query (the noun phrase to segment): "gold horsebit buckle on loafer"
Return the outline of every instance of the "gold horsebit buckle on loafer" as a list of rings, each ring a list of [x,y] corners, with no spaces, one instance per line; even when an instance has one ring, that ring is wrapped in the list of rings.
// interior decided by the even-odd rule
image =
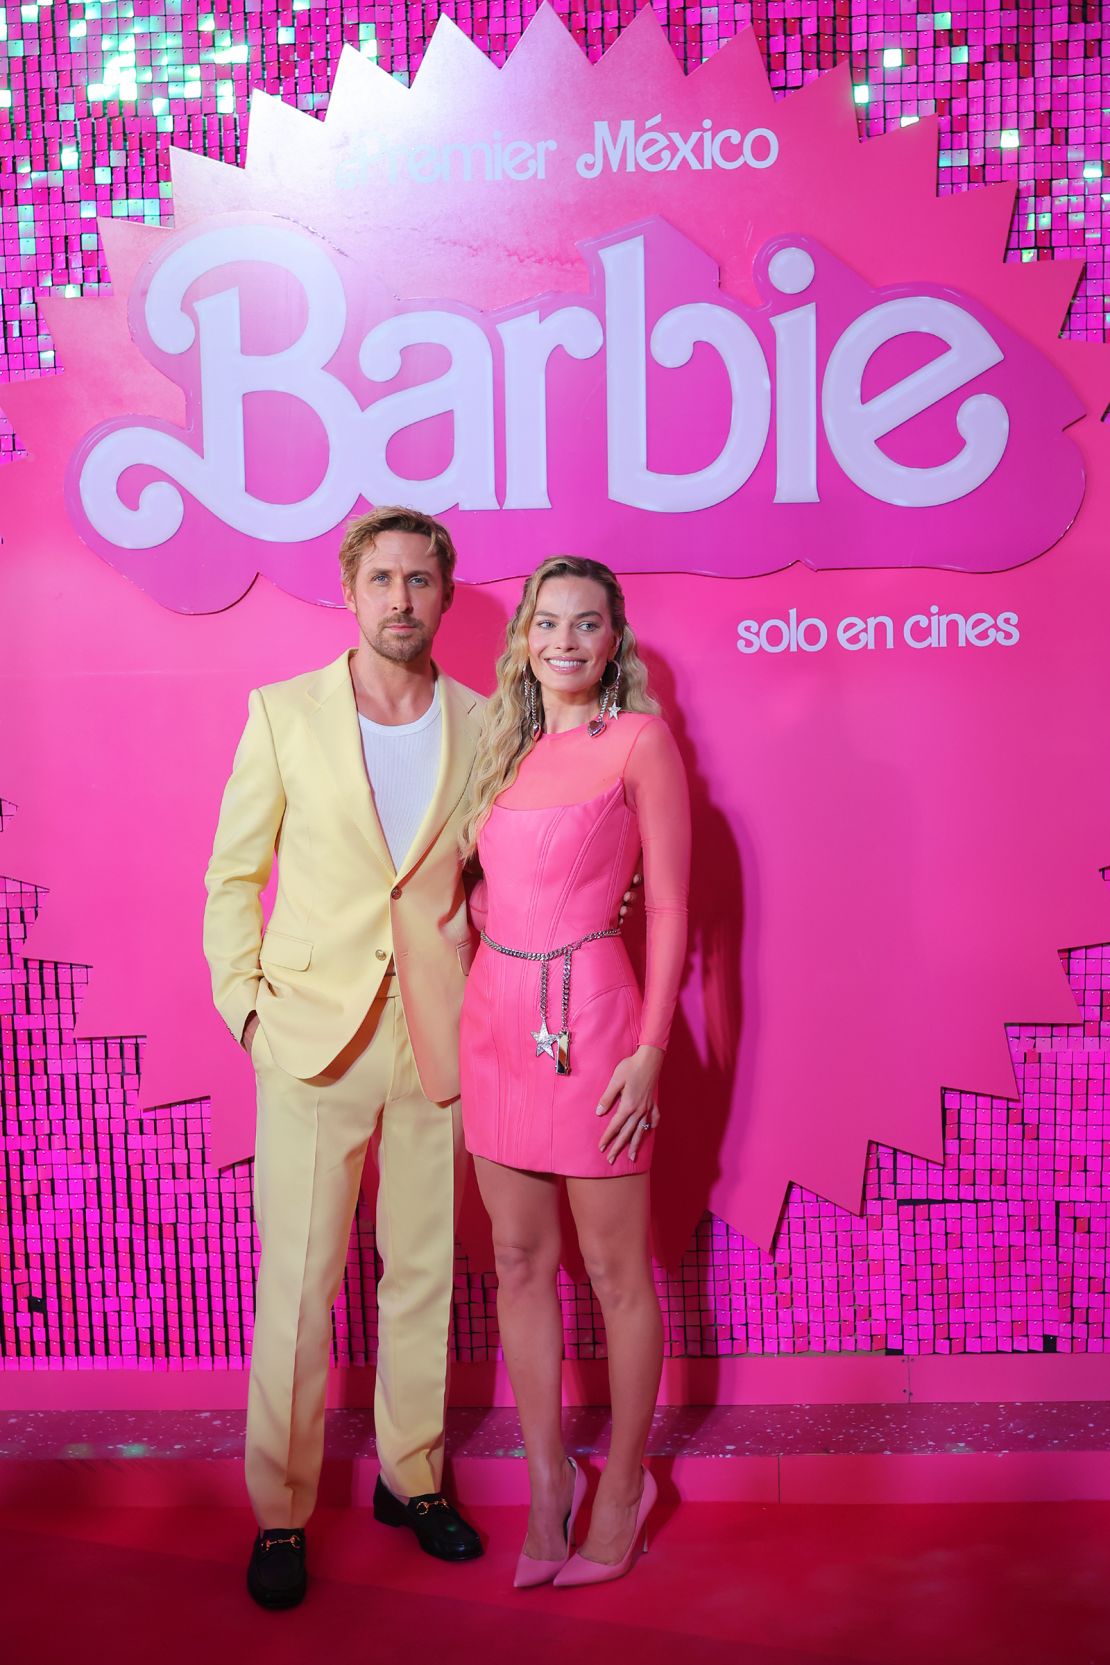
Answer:
[[[439,1496],[431,1500],[424,1499],[414,1504],[413,1509],[415,1514],[419,1516],[426,1516],[433,1508],[449,1512],[450,1506],[445,1497]]]
[[[279,1546],[287,1546],[298,1552],[303,1546],[303,1537],[298,1531],[284,1534],[262,1534],[261,1547],[263,1553],[267,1553],[273,1548]]]

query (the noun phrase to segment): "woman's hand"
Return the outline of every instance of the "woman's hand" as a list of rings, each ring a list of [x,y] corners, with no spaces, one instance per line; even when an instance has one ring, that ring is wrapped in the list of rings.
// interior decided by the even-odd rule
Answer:
[[[631,879],[629,887],[623,894],[619,910],[617,923],[623,927],[627,913],[636,897],[636,888],[642,885],[642,874],[638,869]]]
[[[618,1063],[599,1102],[596,1114],[603,1115],[617,1106],[600,1141],[599,1148],[608,1152],[607,1159],[611,1165],[621,1150],[628,1146],[629,1161],[635,1162],[642,1139],[659,1125],[660,1116],[656,1103],[656,1089],[664,1055],[662,1048],[642,1044],[634,1054]]]

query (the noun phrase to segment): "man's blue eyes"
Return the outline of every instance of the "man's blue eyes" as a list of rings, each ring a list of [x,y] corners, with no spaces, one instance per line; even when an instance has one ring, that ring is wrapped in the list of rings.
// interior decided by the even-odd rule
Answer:
[[[410,575],[408,582],[421,587],[426,586],[430,580],[424,575],[420,574]],[[387,582],[390,575],[382,573],[370,574],[370,581],[374,583]]]

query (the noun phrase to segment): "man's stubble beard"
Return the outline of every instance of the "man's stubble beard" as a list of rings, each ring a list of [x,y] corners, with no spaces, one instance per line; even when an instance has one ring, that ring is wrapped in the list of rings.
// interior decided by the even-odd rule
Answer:
[[[427,643],[427,631],[423,625],[417,624],[410,635],[400,638],[391,638],[384,627],[380,627],[373,637],[363,632],[364,639],[372,650],[380,656],[394,663],[408,663],[419,657],[424,651]]]

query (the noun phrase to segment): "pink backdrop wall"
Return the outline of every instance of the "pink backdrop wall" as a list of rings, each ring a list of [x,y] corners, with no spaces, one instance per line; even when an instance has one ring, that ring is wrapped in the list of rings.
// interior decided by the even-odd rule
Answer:
[[[678,1040],[669,1064],[671,1183],[659,1205],[660,1283],[672,1356],[861,1352],[994,1354],[1104,1351],[1107,1241],[1104,950],[1069,946],[1110,936],[1098,868],[1110,852],[1101,731],[1103,436],[1088,419],[1078,440],[1089,478],[1082,515],[1060,549],[998,580],[959,578],[960,610],[1014,605],[1027,625],[1019,659],[947,656],[941,709],[912,768],[887,700],[936,702],[919,655],[807,676],[765,654],[736,671],[736,619],[921,608],[957,594],[933,575],[786,572],[757,582],[630,578],[630,605],[692,769],[699,838],[693,955]],[[226,1038],[172,1020],[195,1001],[196,975],[164,947],[194,938],[198,889],[135,859],[171,821],[198,871],[247,686],[332,657],[349,637],[345,618],[259,585],[232,611],[189,623],[207,646],[204,672],[170,616],[103,566],[40,511],[61,492],[51,436],[83,433],[103,413],[89,390],[110,378],[125,297],[120,275],[147,253],[143,233],[111,235],[116,298],[102,301],[94,332],[60,305],[30,359],[8,358],[9,376],[67,367],[52,406],[13,386],[6,404],[33,457],[3,470],[6,738],[0,754],[8,954],[0,1036],[5,1179],[0,1205],[0,1360],[9,1369],[238,1368],[249,1344],[253,1244],[246,1163],[217,1170],[206,1156],[241,1156],[246,1077]],[[939,124],[869,157],[854,200],[893,203],[916,226],[915,275],[964,283],[1054,354],[1089,417],[1100,415],[1110,377],[1077,343],[1102,341],[1103,32],[1078,9],[1054,44],[1048,7],[980,32],[961,14],[857,7],[755,16],[773,90],[793,89],[850,52],[866,132],[935,111]],[[154,226],[172,206],[159,134],[231,159],[245,130],[243,66],[213,67],[206,13],[189,17],[206,129],[160,65],[117,120],[152,142],[145,174],[129,183],[97,88],[128,73],[108,47],[93,66],[40,23],[12,41],[61,55],[58,90],[13,67],[31,127],[5,154],[23,190],[18,242],[6,245],[6,314],[35,328],[29,282],[94,284],[101,271],[79,205],[122,204]],[[361,18],[324,9],[213,19],[254,48],[250,80],[313,112],[325,108],[340,37],[399,72],[417,67],[425,36],[378,6]],[[469,1210],[457,1267],[456,1346],[462,1360],[494,1357],[493,1289],[480,1220]],[[465,591],[443,634],[446,665],[482,687],[515,584]],[[366,1213],[358,1221],[336,1325],[336,1359],[357,1365],[373,1355],[373,1245]],[[746,9],[675,10],[665,19],[677,59],[690,69],[749,19]],[[1067,318],[1071,352],[1052,343],[1078,274],[1046,266],[1009,284],[995,274],[1008,224],[1010,261],[1081,245],[1091,259]],[[776,123],[845,135],[848,83],[830,80],[822,107],[767,103]],[[929,205],[937,161],[942,188],[1016,178],[1019,204],[982,194],[956,225]],[[572,1263],[564,1280],[570,1354],[598,1353],[601,1324]],[[462,7],[447,10],[500,62],[534,8],[505,11],[504,37]],[[641,27],[624,67],[631,86],[678,73]],[[571,17],[593,59],[627,19],[624,10]],[[694,657],[676,647],[672,620],[684,610],[719,622]],[[204,188],[184,157],[175,166],[177,225]],[[169,735],[176,767],[150,792],[151,757]],[[564,47],[551,35],[550,61],[533,53],[528,84],[540,86]],[[68,163],[54,105],[81,142]],[[784,754],[804,770],[806,793],[782,778]],[[151,37],[173,56],[169,25],[155,11]],[[215,1139],[205,1096],[220,1078]],[[916,936],[904,928],[907,863]],[[831,828],[838,860],[820,870]],[[866,730],[867,756],[844,744]]]

